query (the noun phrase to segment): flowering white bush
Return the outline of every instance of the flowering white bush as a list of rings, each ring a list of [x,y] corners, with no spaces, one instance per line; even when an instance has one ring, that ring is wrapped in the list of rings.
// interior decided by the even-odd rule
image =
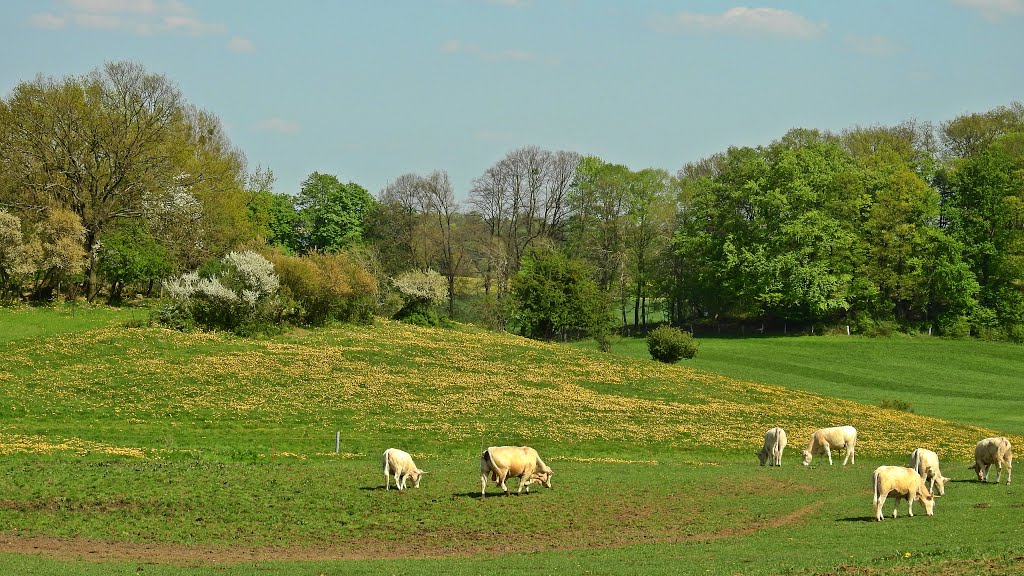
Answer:
[[[416,270],[410,270],[399,275],[392,281],[395,287],[407,301],[423,301],[438,304],[444,302],[447,297],[447,280],[433,269],[423,272]]]
[[[165,289],[173,304],[167,308],[168,314],[187,314],[189,320],[203,326],[236,330],[271,325],[279,308],[278,297],[280,282],[271,263],[260,255],[250,252],[233,252],[221,258],[222,271],[218,276],[202,277],[196,272],[190,272],[164,282]],[[165,322],[174,325],[189,325],[187,321],[174,317]]]
[[[222,259],[225,269],[225,275],[230,279],[231,283],[236,284],[239,293],[251,292],[252,303],[265,296],[276,294],[280,287],[280,280],[275,272],[273,264],[262,256],[251,251],[244,252],[231,252]]]

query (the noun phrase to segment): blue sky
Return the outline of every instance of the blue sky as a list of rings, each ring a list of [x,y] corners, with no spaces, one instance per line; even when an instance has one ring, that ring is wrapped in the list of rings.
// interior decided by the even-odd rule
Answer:
[[[17,83],[37,76],[78,75],[114,60],[132,60],[175,81],[189,101],[218,115],[252,167],[263,165],[275,171],[278,192],[297,192],[304,177],[316,170],[361,184],[374,194],[402,173],[447,170],[461,199],[468,193],[473,179],[512,149],[532,145],[551,150],[568,149],[639,169],[652,166],[675,172],[683,165],[735,145],[766,145],[793,127],[839,130],[857,125],[894,124],[910,118],[939,122],[966,112],[980,112],[1024,98],[1024,0],[872,0],[781,2],[538,0],[279,1],[119,0],[3,0],[0,4],[0,93],[6,97]]]

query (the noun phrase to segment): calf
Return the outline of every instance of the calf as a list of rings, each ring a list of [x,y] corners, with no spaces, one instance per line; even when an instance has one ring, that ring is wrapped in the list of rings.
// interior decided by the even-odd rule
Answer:
[[[934,498],[926,486],[922,477],[917,471],[910,468],[895,466],[880,466],[873,472],[873,508],[875,519],[881,521],[884,515],[882,509],[888,496],[892,496],[894,500],[893,518],[897,518],[897,507],[900,499],[908,499],[908,515],[913,517],[912,506],[915,499],[923,503],[927,516],[932,516],[934,508]]]
[[[768,430],[764,436],[764,444],[760,451],[755,453],[758,457],[761,466],[764,466],[767,460],[769,466],[781,466],[782,455],[787,443],[787,436],[784,430],[780,427],[775,427]]]
[[[1004,437],[989,437],[978,442],[975,449],[975,463],[971,468],[975,470],[979,481],[987,482],[989,469],[992,464],[996,464],[998,468],[996,483],[998,484],[1001,478],[1004,465],[1007,472],[1007,485],[1011,483],[1012,467],[1012,447],[1010,441]]]
[[[386,478],[386,490],[390,490],[390,481],[392,473],[399,491],[406,488],[407,479],[412,478],[415,488],[419,488],[422,475],[427,473],[419,469],[415,464],[410,454],[404,451],[394,448],[389,448],[383,454],[383,471]]]
[[[919,474],[928,484],[929,489],[934,495],[936,484],[938,487],[938,495],[944,496],[944,483],[951,479],[943,476],[939,468],[939,463],[937,455],[932,451],[922,448],[917,448],[912,453],[909,460],[908,467],[916,470]]]
[[[855,463],[855,448],[857,440],[857,430],[852,426],[841,426],[819,429],[812,434],[808,448],[802,451],[804,466],[810,465],[815,455],[827,455],[829,464],[832,465],[831,449],[846,449],[846,455],[843,462],[845,466],[847,462]]]

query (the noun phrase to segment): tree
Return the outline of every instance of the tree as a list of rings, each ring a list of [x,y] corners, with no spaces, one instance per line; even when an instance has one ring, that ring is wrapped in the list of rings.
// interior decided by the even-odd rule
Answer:
[[[213,219],[225,213],[240,186],[241,155],[230,146],[215,117],[185,104],[179,89],[164,76],[147,73],[140,64],[116,61],[83,76],[58,79],[42,77],[18,85],[0,109],[0,204],[24,213],[37,213],[53,205],[75,212],[84,226],[83,249],[88,254],[87,297],[95,296],[97,279],[97,248],[106,232],[121,219],[142,217],[167,208],[197,204],[196,219],[202,226],[192,222],[184,236],[179,229],[166,238],[192,238],[217,231],[214,244],[218,250],[237,239],[237,220],[216,224]]]
[[[563,239],[569,215],[569,195],[576,178],[576,169],[581,159],[577,153],[567,151],[549,152],[536,147],[527,147],[514,150],[486,170],[483,175],[474,180],[469,201],[485,224],[491,239],[480,243],[482,250],[485,286],[489,293],[493,279],[499,300],[503,298],[508,280],[517,269],[522,255],[527,248],[541,238]]]
[[[448,282],[448,313],[450,318],[455,316],[455,278],[460,268],[465,255],[464,245],[459,237],[456,223],[458,207],[448,174],[443,171],[435,171],[429,176],[419,180],[419,199],[422,211],[436,226],[435,230],[439,235],[440,262],[445,276]]]
[[[6,299],[9,294],[12,299],[20,292],[20,288],[25,278],[29,277],[35,270],[21,226],[21,219],[0,209],[0,298]]]
[[[305,251],[315,250],[335,252],[362,241],[366,217],[374,203],[373,197],[362,187],[352,182],[344,184],[334,175],[313,172],[302,184],[302,189],[295,202],[303,229],[303,247]]]
[[[147,293],[151,291],[154,282],[170,275],[174,271],[167,252],[145,228],[145,223],[139,219],[125,222],[107,233],[99,249],[98,268],[103,277],[111,283],[109,302],[113,304],[122,301],[124,287],[130,284],[143,281],[149,281]]]
[[[567,336],[572,333],[601,336],[608,327],[608,303],[605,295],[590,277],[590,271],[584,261],[570,258],[552,247],[538,246],[529,249],[524,255],[520,269],[512,280],[511,289],[515,310],[515,321],[523,335],[533,338],[551,339],[556,336]]]

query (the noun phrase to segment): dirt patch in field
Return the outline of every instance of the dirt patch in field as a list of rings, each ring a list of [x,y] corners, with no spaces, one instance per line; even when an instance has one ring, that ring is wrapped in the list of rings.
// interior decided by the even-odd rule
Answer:
[[[198,546],[167,544],[148,544],[40,536],[25,536],[14,533],[0,533],[0,552],[43,556],[57,559],[100,562],[111,561],[168,564],[187,566],[282,561],[362,560],[389,558],[436,558],[546,551],[562,551],[616,548],[636,544],[699,542],[746,536],[764,530],[797,523],[820,508],[824,502],[816,502],[769,521],[755,521],[713,532],[690,534],[655,533],[639,530],[627,530],[612,534],[607,533],[581,538],[583,531],[570,530],[548,534],[541,538],[522,539],[513,537],[504,538],[494,533],[440,532],[424,533],[416,537],[397,541],[368,538],[361,538],[325,547],[290,547]]]

